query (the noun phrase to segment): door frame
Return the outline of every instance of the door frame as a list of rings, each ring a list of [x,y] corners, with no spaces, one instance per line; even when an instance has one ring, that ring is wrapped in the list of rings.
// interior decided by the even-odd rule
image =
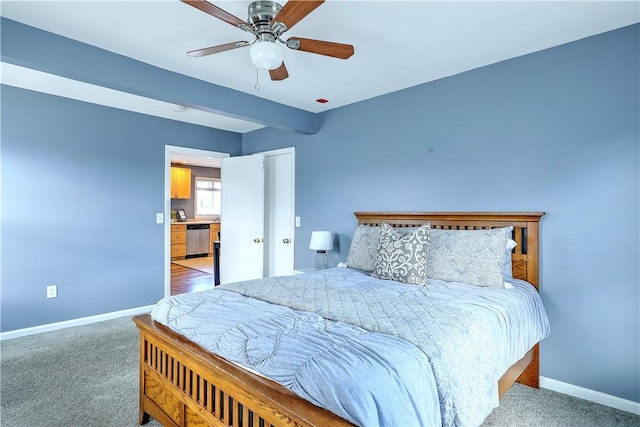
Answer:
[[[164,191],[165,206],[164,207],[164,296],[170,296],[171,290],[171,226],[171,158],[173,154],[178,154],[196,157],[223,158],[230,157],[229,153],[218,152],[179,146],[165,145],[165,158]]]

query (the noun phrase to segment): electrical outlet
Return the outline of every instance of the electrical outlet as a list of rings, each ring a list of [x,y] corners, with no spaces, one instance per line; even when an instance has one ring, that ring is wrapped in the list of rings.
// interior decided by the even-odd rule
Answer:
[[[50,285],[52,286],[47,286],[46,290],[47,292],[47,298],[56,298],[57,296],[57,286],[55,285]]]
[[[295,219],[295,225],[296,227],[300,227],[301,225],[300,217],[298,216],[296,216]]]
[[[164,222],[164,214],[162,213],[157,213],[156,216],[156,223],[159,224],[163,224]]]

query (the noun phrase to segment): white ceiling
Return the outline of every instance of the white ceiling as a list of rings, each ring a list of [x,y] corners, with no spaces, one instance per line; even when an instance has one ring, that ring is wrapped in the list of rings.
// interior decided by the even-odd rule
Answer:
[[[366,1],[328,1],[284,34],[284,38],[295,36],[354,44],[355,54],[348,61],[285,49],[285,62],[291,77],[281,82],[271,82],[266,71],[260,71],[260,91],[255,91],[256,71],[249,58],[248,47],[199,58],[187,57],[186,51],[239,40],[251,40],[251,35],[177,0],[144,0],[140,1],[1,1],[2,16],[176,72],[312,112],[320,112],[388,93],[639,22],[640,8],[638,1]],[[212,1],[210,1],[243,20],[250,1]],[[239,121],[226,129],[243,132],[261,127],[251,123]],[[317,98],[329,99],[327,104],[316,103]]]

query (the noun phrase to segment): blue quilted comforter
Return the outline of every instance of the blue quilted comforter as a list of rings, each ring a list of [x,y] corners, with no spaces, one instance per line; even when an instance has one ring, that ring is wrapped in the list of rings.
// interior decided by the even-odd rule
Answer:
[[[549,333],[549,324],[537,291],[526,282],[514,281],[514,289],[479,288],[470,285],[430,280],[426,287],[376,279],[355,269],[337,268],[320,272],[255,280],[224,285],[211,290],[165,298],[158,303],[151,314],[153,318],[222,357],[276,381],[317,405],[325,408],[358,425],[367,426],[467,426],[479,425],[498,403],[497,381],[507,369]]]

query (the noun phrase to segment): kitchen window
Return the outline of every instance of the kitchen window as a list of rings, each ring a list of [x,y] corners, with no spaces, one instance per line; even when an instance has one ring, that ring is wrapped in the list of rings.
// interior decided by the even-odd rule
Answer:
[[[195,177],[195,184],[196,193],[195,198],[195,218],[206,218],[218,216],[221,214],[221,183],[219,179],[200,177]]]

